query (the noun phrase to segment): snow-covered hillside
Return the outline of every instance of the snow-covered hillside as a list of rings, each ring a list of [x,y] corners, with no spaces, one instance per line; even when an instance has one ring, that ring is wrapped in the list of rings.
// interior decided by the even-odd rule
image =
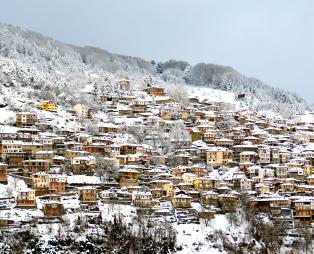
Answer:
[[[82,96],[81,92],[86,84],[103,83],[109,82],[113,84],[115,79],[126,78],[130,79],[134,85],[138,85],[147,75],[152,76],[156,84],[177,84],[188,85],[189,96],[194,96],[201,92],[202,96],[210,94],[209,99],[217,101],[234,102],[239,93],[245,93],[245,98],[241,104],[255,111],[265,110],[286,115],[301,112],[307,107],[303,99],[292,93],[267,86],[257,79],[245,77],[230,67],[207,64],[199,64],[192,66],[186,62],[172,60],[165,63],[150,62],[139,58],[113,54],[103,50],[91,47],[79,47],[62,43],[39,34],[21,28],[8,25],[0,24],[0,81],[8,87],[14,85],[16,92],[16,87],[23,87],[21,93],[27,93],[35,98],[39,96],[56,100],[64,104],[76,102]],[[30,88],[34,88],[38,92],[33,92]],[[221,89],[225,92],[217,92]],[[234,103],[239,106],[240,102]]]
[[[186,88],[189,95],[189,97],[196,98],[204,102],[218,102],[229,103],[236,106],[236,108],[244,107],[239,100],[236,99],[236,94],[232,92],[224,91],[218,89],[214,89],[206,87],[197,87],[189,85],[187,85]]]

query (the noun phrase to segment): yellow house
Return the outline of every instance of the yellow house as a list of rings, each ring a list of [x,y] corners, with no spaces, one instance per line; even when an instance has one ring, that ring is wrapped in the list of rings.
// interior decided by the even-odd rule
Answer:
[[[304,166],[304,170],[306,175],[308,176],[312,175],[313,170],[313,166],[309,164],[308,164]]]
[[[41,150],[42,150],[43,146],[41,143],[35,142],[25,142],[22,144],[22,148],[25,153],[29,155],[32,155]]]
[[[150,182],[150,185],[152,189],[160,189],[164,191],[166,196],[174,196],[175,192],[175,188],[173,184],[170,180],[155,180]]]
[[[194,141],[201,140],[202,136],[201,138],[201,132],[195,128],[193,128],[190,132],[191,137],[192,141]]]
[[[36,207],[35,196],[35,190],[33,189],[27,188],[23,188],[25,189],[21,189],[17,190],[16,199],[16,205],[17,207],[28,208],[32,208]]]
[[[185,120],[187,120],[190,116],[189,112],[187,112],[189,111],[185,109],[181,109],[179,113],[180,119]]]
[[[214,167],[223,165],[224,159],[224,153],[223,155],[224,148],[214,147],[212,148],[210,148],[207,152],[207,165],[212,165]]]
[[[207,152],[207,164],[210,165],[215,166],[219,166],[223,164],[223,155],[222,151],[214,150],[212,150]]]
[[[314,175],[311,175],[307,177],[307,184],[310,185],[314,185]]]
[[[32,175],[31,174],[32,185],[35,190],[48,190],[49,186],[49,175],[43,172],[39,172]]]
[[[255,188],[259,195],[264,195],[264,194],[269,192],[270,189],[269,186],[262,184],[259,184],[255,185]]]
[[[208,191],[213,188],[213,181],[209,178],[202,177],[195,179],[193,183],[194,185],[194,189],[197,191],[203,192],[204,191]]]
[[[140,175],[140,172],[134,169],[131,169],[125,168],[120,170],[119,171],[119,178],[136,179],[138,179]]]
[[[139,184],[137,179],[127,178],[120,178],[119,181],[119,186],[122,187],[137,186],[139,185],[137,184]]]
[[[188,183],[193,184],[194,180],[196,180],[198,176],[196,174],[188,173],[184,173],[182,176],[183,181],[186,183]]]
[[[80,187],[78,188],[79,198],[82,204],[95,205],[97,201],[97,191],[95,187],[91,186],[86,186],[84,187]]]
[[[280,188],[281,190],[290,192],[294,190],[295,186],[294,184],[290,183],[284,183],[280,185]]]
[[[53,101],[42,101],[44,102],[40,102],[39,107],[39,109],[49,111],[55,112],[57,111],[57,107]]]
[[[183,194],[181,194],[174,196],[171,200],[171,202],[173,206],[173,207],[178,208],[190,208],[192,207],[191,203],[192,199],[191,197]]]
[[[217,132],[213,131],[207,131],[203,133],[202,136],[204,142],[207,143],[212,143],[212,145],[215,141],[217,136]]]
[[[143,192],[135,191],[132,195],[132,199],[134,206],[139,207],[147,207],[151,206],[152,202],[152,194],[149,192]]]
[[[257,161],[257,153],[250,151],[243,151],[245,152],[241,152],[240,155],[240,163],[251,162],[253,163]]]
[[[166,196],[174,196],[175,194],[175,188],[173,184],[172,183],[170,184],[166,184],[164,185],[164,189],[166,192]]]

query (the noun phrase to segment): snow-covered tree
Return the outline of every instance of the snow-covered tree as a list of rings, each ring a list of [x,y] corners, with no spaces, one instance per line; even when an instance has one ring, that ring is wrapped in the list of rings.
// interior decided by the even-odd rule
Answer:
[[[188,93],[184,85],[180,84],[175,84],[177,85],[172,86],[168,93],[174,100],[181,103],[185,105],[188,104],[189,100],[188,97]]]
[[[186,127],[183,121],[179,120],[180,121],[176,121],[169,134],[169,139],[175,146],[175,148],[180,148],[186,143],[191,141],[191,137],[189,133],[186,129]]]

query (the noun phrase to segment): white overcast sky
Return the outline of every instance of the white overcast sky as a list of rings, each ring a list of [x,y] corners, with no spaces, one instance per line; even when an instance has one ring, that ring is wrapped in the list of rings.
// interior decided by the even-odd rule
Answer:
[[[136,0],[37,0],[10,0],[1,2],[0,11],[0,22],[17,25],[47,35],[64,42],[80,45],[90,45],[100,47],[116,53],[142,57],[148,60],[164,61],[170,59],[186,60],[193,64],[200,62],[214,63],[228,65],[235,68],[245,75],[257,77],[270,85],[284,88],[297,92],[310,102],[314,103],[312,95],[314,91],[313,77],[314,71],[314,0]]]

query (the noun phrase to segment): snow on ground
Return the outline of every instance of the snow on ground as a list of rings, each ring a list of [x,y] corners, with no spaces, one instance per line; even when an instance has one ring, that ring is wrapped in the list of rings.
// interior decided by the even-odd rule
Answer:
[[[201,212],[203,209],[202,205],[198,202],[192,202],[192,208],[199,212]]]
[[[189,96],[189,97],[193,97],[197,98],[201,101],[214,102],[222,102],[234,104],[236,108],[240,108],[240,102],[236,100],[236,96],[234,93],[220,90],[214,89],[207,87],[200,87],[185,85],[187,86],[185,86],[188,92]]]
[[[6,108],[0,108],[0,124],[3,124],[8,121],[12,119],[15,120],[15,112],[11,111]]]
[[[136,215],[136,209],[135,207],[130,205],[112,204],[103,204],[103,205],[99,203],[99,207],[102,214],[102,216],[103,220],[108,221],[113,221],[115,215],[117,216],[122,215],[123,218],[125,223],[132,223],[132,222]]]
[[[8,183],[6,184],[0,184],[0,198],[6,198],[10,196],[12,196],[11,197],[16,195],[16,190],[20,188],[26,188],[27,186],[23,180],[17,179],[13,177],[9,176],[8,177]]]
[[[77,175],[67,176],[67,183],[70,184],[100,184],[101,182],[99,177],[95,176]]]
[[[303,122],[306,124],[310,124],[314,123],[314,113],[312,112],[307,112],[303,114],[298,114],[294,116],[292,120],[293,120],[294,123]]]
[[[141,118],[134,118],[122,117],[118,117],[120,118],[116,118],[115,117],[114,122],[117,124],[129,126],[134,126],[139,124],[143,124],[143,119]]]
[[[259,114],[264,116],[271,120],[276,120],[281,119],[283,118],[276,113],[272,111],[267,111],[263,110],[265,111],[260,111],[258,112]]]
[[[227,252],[221,251],[216,247],[216,243],[211,242],[205,238],[216,230],[221,230],[226,233],[230,228],[226,215],[216,215],[215,218],[209,221],[207,227],[203,221],[199,224],[180,224],[175,226],[178,234],[177,237],[177,246],[181,246],[184,248],[180,251],[177,252],[181,254],[196,253],[194,252],[201,253],[225,253]]]
[[[46,121],[59,128],[65,128],[74,130],[75,128],[79,127],[79,126],[78,122],[74,120],[75,118],[72,114],[66,111],[63,107],[59,106],[57,112],[51,112],[43,110],[39,110],[39,109],[34,110],[40,120],[44,122]]]
[[[14,221],[15,222],[25,221],[29,221],[36,217],[43,217],[44,215],[42,211],[38,209],[17,209],[13,208],[9,210],[0,210],[0,218],[6,218]]]
[[[7,133],[16,133],[19,128],[13,126],[5,125],[0,125],[0,132]],[[1,120],[0,123],[2,123]]]
[[[13,208],[14,204],[10,204],[12,205],[12,207],[4,210],[0,210],[0,218],[8,218],[16,222],[23,221],[28,221],[35,217],[42,217],[43,215],[42,211],[38,209],[21,209]],[[8,176],[8,184],[0,184],[0,198],[5,198],[11,196],[16,196],[16,190],[20,188],[26,188],[27,186],[23,180],[21,180]]]
[[[221,249],[218,243],[206,238],[218,231],[222,231],[226,236],[227,234],[230,241],[239,241],[246,237],[247,227],[248,225],[242,219],[241,214],[237,214],[239,224],[235,225],[231,225],[227,214],[216,214],[214,218],[208,221],[201,220],[199,224],[185,224],[171,223],[177,232],[177,246],[183,248],[176,253],[184,254],[197,253],[201,254],[204,253],[227,253]],[[133,225],[133,230],[137,230],[133,222],[136,216],[136,208],[130,205],[110,204],[103,204],[99,203],[100,210],[102,214],[102,218],[107,221],[113,221],[115,215],[121,215],[125,223]],[[198,208],[197,204],[193,202],[193,207]]]
[[[80,203],[78,195],[77,194],[74,196],[65,196],[61,198],[61,202],[63,205],[65,210],[68,209],[76,209],[80,208]]]
[[[60,223],[53,223],[47,224],[43,223],[45,224],[38,224],[37,223],[35,232],[39,235],[41,236],[41,242],[46,244],[44,244],[44,246],[48,246],[48,242],[55,237],[58,237],[59,233],[61,235],[63,232],[64,231]]]
[[[219,240],[218,242],[207,239],[208,236],[213,234],[218,231],[221,231],[224,235],[228,236],[228,239],[232,242],[241,242],[242,239],[246,237],[247,227],[248,225],[242,220],[240,215],[237,216],[240,222],[238,225],[231,225],[228,219],[227,214],[216,214],[214,218],[208,221],[207,223],[203,220],[200,221],[200,224],[183,224],[175,225],[175,229],[177,230],[177,246],[182,246],[183,249],[177,252],[181,254],[196,253],[202,254],[203,253],[228,253],[223,251],[219,245]]]
[[[199,224],[185,224],[171,223],[177,232],[177,246],[183,248],[176,252],[182,254],[195,253],[227,253],[222,250],[219,242],[208,239],[208,236],[220,231],[225,235],[227,235],[229,240],[234,241],[241,241],[245,236],[247,224],[241,221],[241,214],[237,214],[239,225],[231,225],[227,215],[222,214],[218,214],[212,219],[208,221],[201,220]],[[134,231],[138,231],[138,227],[134,221],[136,218],[136,208],[130,205],[114,204],[103,204],[100,200],[98,203],[103,220],[108,221],[113,221],[115,216],[122,216],[123,221],[128,225],[131,226]],[[20,209],[10,208],[12,209],[0,210],[0,218],[9,218],[17,222],[28,221],[36,217],[43,217],[42,211],[38,209]],[[58,223],[45,224],[45,223],[36,225],[36,227],[42,236],[42,241],[47,242],[52,237],[62,233],[62,229]],[[7,193],[6,189],[11,188],[14,193],[18,187],[26,186],[25,182],[21,180],[15,180],[13,177],[9,176],[7,185],[0,185],[0,194]],[[62,201],[66,209],[69,208],[79,208],[79,201],[77,196],[72,197],[65,197]],[[76,219],[80,216],[86,215],[86,213],[70,213],[64,216],[64,219],[69,222],[69,227],[74,227]],[[193,202],[193,207],[198,210],[200,210],[199,204]],[[91,181],[94,182],[95,178]]]
[[[180,224],[175,227],[177,232],[177,246],[181,246],[183,250],[180,250],[176,253],[181,254],[185,254],[196,253],[196,252],[200,254],[205,253],[214,253],[212,254],[221,253],[227,253],[223,251],[221,251],[220,252],[218,248],[213,247],[213,243],[212,243],[205,239],[206,235],[212,231],[209,227],[205,228],[201,225],[195,224]]]

